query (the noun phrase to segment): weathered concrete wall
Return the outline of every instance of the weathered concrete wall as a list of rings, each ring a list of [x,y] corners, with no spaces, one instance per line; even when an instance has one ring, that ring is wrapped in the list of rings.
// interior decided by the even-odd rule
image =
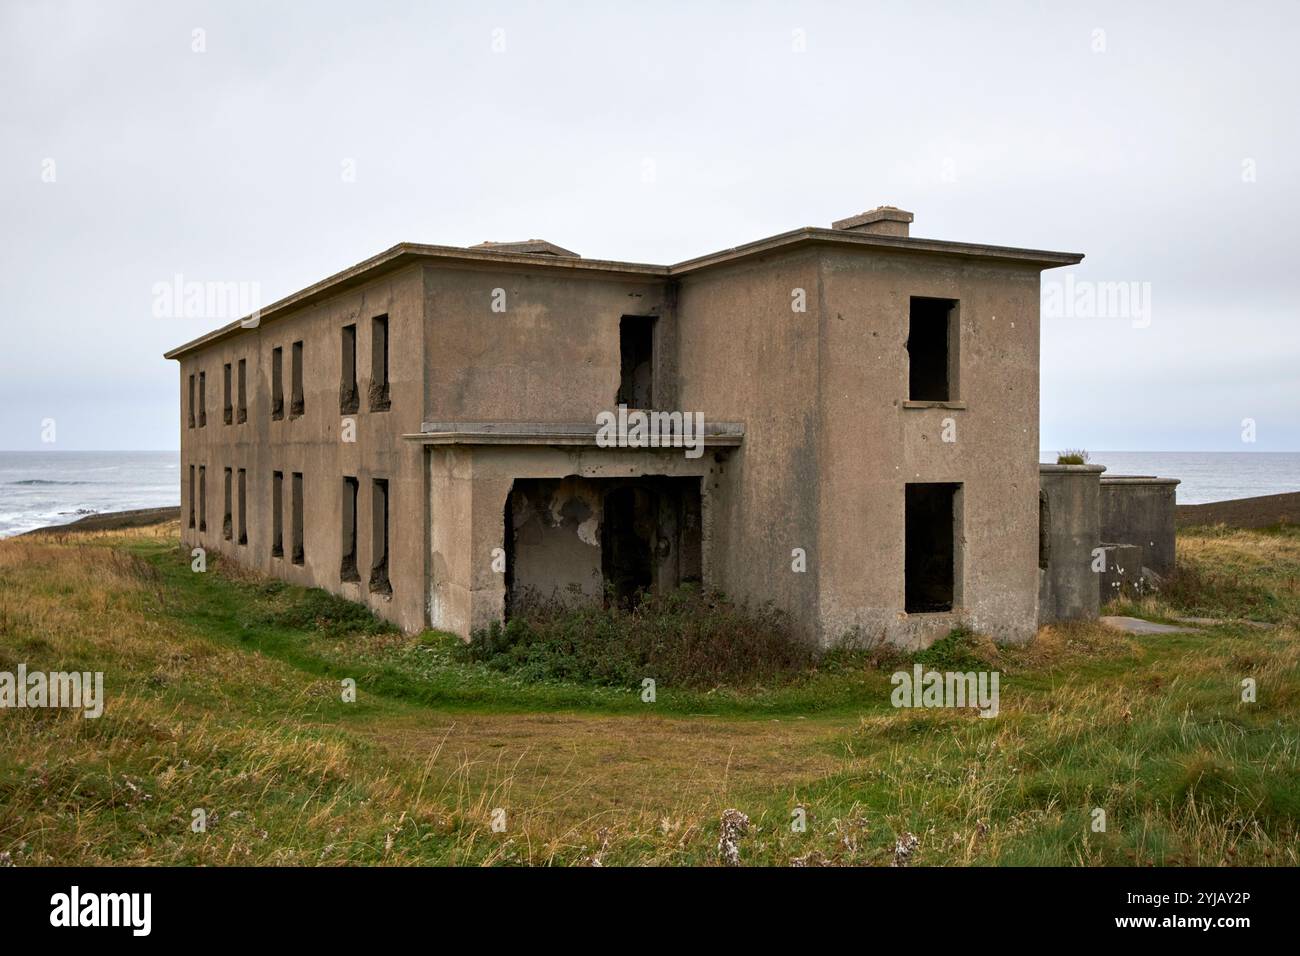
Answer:
[[[1036,631],[1039,269],[952,259],[837,250],[825,253],[820,275],[822,340],[819,391],[820,625],[824,644],[855,630],[865,639],[923,647],[962,621],[1002,642],[1028,641]],[[959,483],[954,611],[908,615],[904,611],[904,501],[906,482]],[[909,401],[909,304],[913,295],[958,300],[956,398],[946,403]]]
[[[320,587],[365,604],[407,630],[420,629],[424,620],[426,477],[420,446],[401,440],[401,434],[419,431],[423,407],[423,286],[419,268],[407,268],[258,326],[183,357],[180,362],[182,502],[188,504],[189,465],[207,465],[207,533],[189,528],[182,514],[182,538],[186,545],[220,553],[241,564],[301,585]],[[369,573],[374,555],[370,503],[374,477],[390,480],[389,576],[392,595],[370,592]],[[390,409],[371,412],[367,398],[371,364],[371,319],[386,313],[389,317]],[[247,469],[248,544],[222,537],[222,474],[225,467]],[[357,324],[357,368],[361,399],[354,421],[356,442],[344,442],[340,398],[342,374],[341,328]],[[345,475],[359,479],[357,554],[361,582],[342,582],[342,480]],[[240,358],[247,360],[248,420],[224,425],[222,410],[223,363],[230,362],[235,371]],[[293,472],[303,473],[304,564],[291,561],[291,492]],[[207,372],[207,426],[187,428],[188,375]],[[272,472],[284,471],[284,556],[272,557]],[[271,352],[276,346],[284,348],[284,417],[278,421],[271,418]],[[304,341],[303,416],[290,416],[292,343]]]
[[[1045,624],[1060,620],[1096,618],[1099,612],[1099,574],[1093,570],[1093,549],[1098,547],[1100,538],[1099,513],[1100,490],[1099,479],[1105,467],[1097,465],[1056,465],[1044,464],[1039,466],[1041,491],[1046,495],[1050,526],[1047,542],[1047,568],[1039,568],[1039,624]]]
[[[707,421],[739,421],[745,424],[745,441],[726,462],[717,462],[707,490],[714,500],[712,547],[705,550],[714,575],[705,580],[720,587],[736,600],[756,605],[769,601],[788,612],[810,641],[818,638],[817,582],[826,565],[819,548],[818,493],[818,383],[822,354],[818,314],[818,260],[815,251],[803,251],[689,275],[679,285],[677,301],[679,393],[682,410],[703,412]],[[804,289],[807,312],[793,311],[792,290]],[[806,554],[806,571],[794,571],[794,548]]]
[[[672,357],[674,322],[666,280],[639,280],[522,269],[454,268],[430,265],[424,267],[428,338],[425,419],[431,421],[594,422],[597,412],[614,409],[620,378],[620,318],[625,315],[656,316],[656,356]],[[654,388],[655,406],[673,408],[672,361],[661,362]],[[492,311],[496,301],[505,311]]]
[[[562,479],[516,480],[510,502],[513,535],[512,572],[515,591],[512,600],[527,596],[570,603],[600,603],[603,598],[601,531],[603,504],[602,488],[591,480],[571,477]]]
[[[1027,641],[1035,631],[1039,269],[855,250],[800,250],[688,276],[681,281],[677,304],[682,407],[713,417],[745,421],[746,440],[717,481],[718,583],[735,597],[753,602],[773,601],[807,626],[810,637],[827,645],[848,637],[922,647],[963,620],[1003,641]],[[907,481],[961,483],[958,507],[957,607],[950,613],[906,615],[904,609],[904,495]],[[908,307],[912,295],[959,299],[958,398],[945,404],[908,402]],[[792,550],[807,553],[807,571],[793,570]],[[792,307],[802,297],[806,312]]]
[[[1116,476],[1102,477],[1100,493],[1100,533],[1102,542],[1132,544],[1142,548],[1141,564],[1162,576],[1172,575],[1175,565],[1175,528],[1177,479],[1148,476]]]
[[[1145,588],[1142,566],[1142,549],[1139,545],[1121,544],[1101,544],[1100,548],[1104,555],[1104,567],[1096,576],[1099,586],[1099,602],[1103,606],[1112,600],[1131,599],[1140,597]]]

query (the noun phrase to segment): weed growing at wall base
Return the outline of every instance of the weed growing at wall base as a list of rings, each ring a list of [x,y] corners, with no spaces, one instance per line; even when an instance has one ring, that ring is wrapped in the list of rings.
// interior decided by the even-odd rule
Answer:
[[[495,623],[480,631],[459,652],[464,659],[481,662],[496,670],[511,671],[532,680],[561,680],[640,688],[648,677],[664,685],[708,687],[724,682],[762,682],[808,668],[816,656],[811,647],[794,633],[787,615],[770,605],[753,609],[734,603],[718,593],[684,587],[668,594],[647,594],[635,608],[622,611],[613,600],[607,607],[567,607],[560,601],[529,598],[505,626]]]

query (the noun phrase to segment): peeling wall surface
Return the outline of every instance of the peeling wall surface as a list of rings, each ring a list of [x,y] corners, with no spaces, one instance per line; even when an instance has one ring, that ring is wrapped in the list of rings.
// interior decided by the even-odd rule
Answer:
[[[514,483],[509,502],[509,525],[506,535],[509,560],[508,601],[513,610],[530,600],[559,601],[567,604],[604,602],[608,586],[616,599],[639,587],[649,591],[668,591],[683,583],[701,580],[700,479],[647,476],[632,478],[519,479]]]

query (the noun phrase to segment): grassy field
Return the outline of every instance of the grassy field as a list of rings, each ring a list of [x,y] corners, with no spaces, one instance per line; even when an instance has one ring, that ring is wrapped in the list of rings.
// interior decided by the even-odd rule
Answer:
[[[1118,611],[1167,620],[1185,614],[1234,620],[1189,634],[1130,637],[1094,625],[1046,628],[1028,648],[1000,649],[977,639],[941,642],[920,658],[937,669],[997,669],[1001,674],[1001,715],[983,720],[972,711],[892,709],[889,673],[912,663],[842,653],[795,677],[760,686],[689,688],[659,685],[655,703],[642,703],[640,689],[537,681],[463,660],[446,635],[404,637],[345,602],[210,563],[206,574],[193,574],[172,526],[0,541],[0,669],[104,671],[107,705],[101,719],[56,710],[0,710],[0,864],[719,864],[719,818],[732,807],[749,816],[734,841],[742,865],[1300,864],[1300,532],[1195,530],[1180,535],[1180,573],[1162,593]],[[1258,684],[1257,702],[1242,702],[1240,684],[1248,676]],[[356,680],[357,701],[342,700],[343,679]],[[206,811],[206,830],[192,829],[195,810]],[[1105,832],[1093,830],[1096,809],[1105,810]]]

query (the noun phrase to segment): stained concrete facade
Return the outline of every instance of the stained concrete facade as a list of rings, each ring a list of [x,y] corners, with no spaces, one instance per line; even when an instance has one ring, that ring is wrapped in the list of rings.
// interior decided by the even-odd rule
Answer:
[[[655,589],[696,580],[750,603],[772,602],[787,611],[807,638],[826,646],[846,638],[922,646],[962,621],[1005,642],[1029,639],[1038,621],[1038,373],[1040,272],[1080,261],[1079,255],[911,238],[909,213],[884,207],[822,229],[809,227],[672,266],[588,260],[541,241],[459,248],[403,244],[262,310],[257,322],[235,323],[168,353],[180,365],[183,539],[267,573],[362,601],[410,632],[431,626],[465,636],[510,612],[513,596],[531,590],[570,600],[603,600],[610,574],[641,576]],[[651,409],[701,414],[706,425],[698,458],[679,447],[610,447],[598,440],[597,416],[613,410],[628,378],[629,328],[642,329]],[[225,468],[246,470],[246,542],[223,534]],[[224,364],[246,362],[247,418],[222,420]],[[191,466],[206,468],[206,530],[187,526]],[[188,425],[190,375],[206,377],[206,424]],[[377,385],[375,325],[387,318],[387,390]],[[283,349],[284,417],[274,417],[272,350]],[[301,475],[302,562],[293,555],[294,475]],[[301,342],[302,414],[294,414],[291,378],[295,342]],[[275,472],[279,472],[284,547],[273,548]],[[387,530],[377,503],[376,483],[387,482]],[[913,595],[922,574],[940,601]],[[346,388],[351,355],[355,356],[357,388]]]

